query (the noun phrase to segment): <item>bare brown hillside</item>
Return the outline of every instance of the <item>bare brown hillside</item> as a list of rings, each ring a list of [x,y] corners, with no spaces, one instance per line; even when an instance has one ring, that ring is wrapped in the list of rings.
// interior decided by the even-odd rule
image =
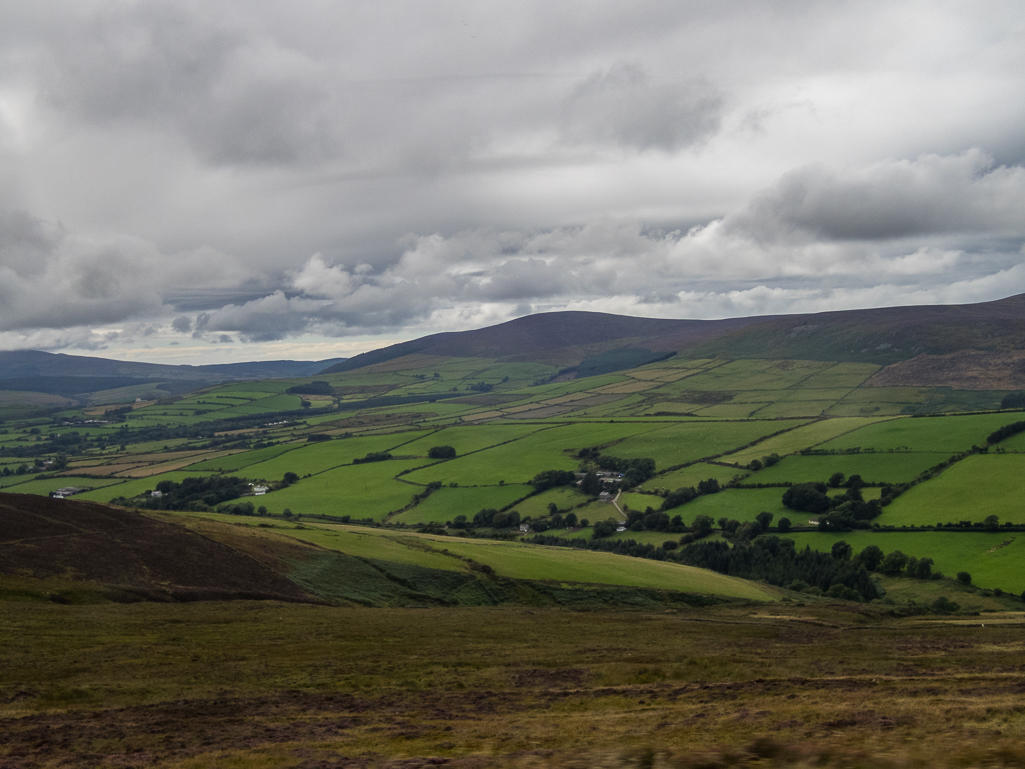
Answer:
[[[314,598],[270,567],[269,555],[261,559],[178,525],[153,519],[131,511],[91,503],[3,492],[0,496],[0,576],[90,583],[119,590],[126,596],[152,600],[218,600],[240,598],[310,601]]]
[[[964,350],[946,355],[932,355],[924,354],[888,366],[873,375],[865,384],[869,386],[947,386],[962,390],[1013,390],[1025,388],[1025,351],[1012,351],[996,352],[977,350]]]

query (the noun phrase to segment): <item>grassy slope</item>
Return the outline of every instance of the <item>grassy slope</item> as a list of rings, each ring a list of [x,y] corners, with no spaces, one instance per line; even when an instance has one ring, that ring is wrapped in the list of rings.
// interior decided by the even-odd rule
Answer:
[[[586,551],[528,545],[520,543],[415,534],[340,525],[306,523],[303,528],[288,531],[289,535],[347,554],[443,569],[438,558],[448,560],[450,569],[453,561],[444,551],[491,566],[498,575],[515,579],[542,580],[618,585],[720,595],[758,600],[773,600],[777,594],[774,589],[717,574],[710,571],[668,563]],[[258,520],[202,513],[201,517],[255,525]]]

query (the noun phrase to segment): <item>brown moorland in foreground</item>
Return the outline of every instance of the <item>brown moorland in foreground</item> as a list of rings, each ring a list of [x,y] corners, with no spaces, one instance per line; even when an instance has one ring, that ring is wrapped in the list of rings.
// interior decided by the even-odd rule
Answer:
[[[0,767],[371,767],[449,766],[453,767],[994,766],[1025,766],[1021,739],[1025,669],[1022,614],[990,614],[949,618],[892,616],[889,607],[750,605],[651,613],[512,608],[361,609],[256,601],[71,605],[6,600],[0,612]]]

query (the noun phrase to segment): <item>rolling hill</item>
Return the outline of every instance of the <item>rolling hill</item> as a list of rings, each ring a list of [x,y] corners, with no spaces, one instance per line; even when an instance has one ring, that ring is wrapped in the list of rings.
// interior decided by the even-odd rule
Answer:
[[[1025,385],[1025,293],[996,301],[961,305],[929,305],[713,320],[650,319],[584,312],[540,313],[478,330],[437,334],[365,353],[327,368],[323,374],[346,372],[413,354],[540,362],[572,369],[579,376],[631,368],[673,353],[694,359],[706,358],[789,359],[867,363],[886,367],[871,384],[886,386],[947,386],[963,389],[1015,389]],[[623,358],[619,365],[609,358]]]
[[[31,350],[0,351],[0,380],[27,379],[46,377],[92,377],[171,380],[204,380],[213,382],[237,380],[309,376],[344,360],[335,358],[322,361],[261,361],[208,365],[169,365],[115,360],[88,356],[80,356]]]

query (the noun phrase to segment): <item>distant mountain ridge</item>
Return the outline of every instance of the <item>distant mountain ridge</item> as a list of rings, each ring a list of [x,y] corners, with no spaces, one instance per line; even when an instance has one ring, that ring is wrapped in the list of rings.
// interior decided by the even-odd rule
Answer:
[[[863,362],[885,367],[872,383],[889,386],[949,386],[962,389],[1013,389],[1025,386],[1025,293],[994,301],[957,305],[921,305],[716,320],[652,319],[587,312],[542,313],[475,330],[435,334],[359,355],[324,370],[324,374],[348,371],[412,354],[536,361],[589,371],[588,363],[611,353],[642,350],[656,354],[670,352],[693,358],[757,358]]]
[[[285,378],[311,376],[346,359],[342,358],[313,361],[278,360],[206,365],[174,365],[124,361],[87,356],[79,356],[30,350],[16,351],[0,351],[0,380],[42,377],[128,377],[140,379],[199,380],[214,382],[249,379]]]
[[[700,343],[752,323],[764,321],[764,317],[717,320],[657,319],[578,311],[564,311],[529,315],[490,327],[460,332],[443,332],[361,354],[325,370],[324,374],[347,371],[413,354],[466,357],[508,358],[576,364],[590,355],[621,347],[630,347],[667,351]]]

